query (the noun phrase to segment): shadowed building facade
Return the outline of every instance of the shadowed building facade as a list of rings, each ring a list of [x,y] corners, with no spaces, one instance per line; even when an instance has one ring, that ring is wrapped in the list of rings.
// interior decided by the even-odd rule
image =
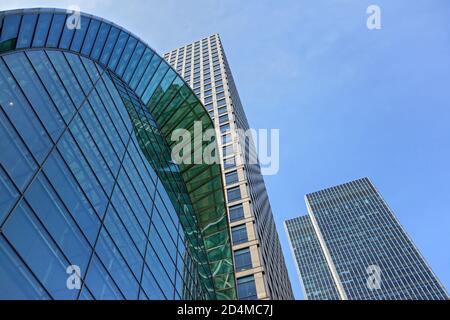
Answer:
[[[309,194],[305,198],[309,215],[286,221],[285,226],[296,263],[305,298],[313,300],[436,300],[449,299],[445,289],[424,259],[379,193],[368,178],[358,180]]]
[[[219,35],[216,34],[166,53],[164,57],[188,83],[203,102],[215,126],[219,138],[220,159],[224,174],[225,190],[232,236],[234,257],[239,299],[293,299],[293,294],[274,220],[260,165],[256,158],[256,150],[253,141],[237,133],[247,131],[249,126]]]
[[[231,244],[220,164],[176,165],[171,158],[171,133],[176,129],[192,130],[193,121],[199,121],[205,130],[214,127],[203,105],[190,88],[165,61],[140,39],[119,26],[100,18],[85,14],[80,15],[80,24],[74,28],[72,13],[57,9],[31,9],[0,12],[0,299],[236,299],[236,291]],[[73,281],[73,270],[78,270],[75,275],[81,281]]]

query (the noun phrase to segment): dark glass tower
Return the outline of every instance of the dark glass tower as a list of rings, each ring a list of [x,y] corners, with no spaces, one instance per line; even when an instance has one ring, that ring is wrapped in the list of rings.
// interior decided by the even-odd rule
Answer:
[[[0,12],[0,299],[236,299],[236,293],[230,236],[223,191],[221,167],[217,164],[177,165],[171,160],[170,135],[176,129],[192,130],[193,121],[200,121],[205,129],[214,127],[207,112],[189,87],[164,60],[142,41],[117,25],[91,15],[81,14],[80,25],[73,27],[73,13],[55,9],[33,9]]]
[[[309,194],[305,197],[309,215],[286,221],[286,227],[306,298],[314,300],[426,300],[449,299],[446,291],[400,224],[369,179],[365,178]]]

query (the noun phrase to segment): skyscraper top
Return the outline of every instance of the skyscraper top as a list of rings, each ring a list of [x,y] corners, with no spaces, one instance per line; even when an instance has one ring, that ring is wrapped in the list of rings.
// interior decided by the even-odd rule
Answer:
[[[308,194],[305,198],[309,215],[304,217],[286,221],[286,227],[297,264],[303,288],[308,299],[370,299],[396,300],[411,299],[449,299],[446,291],[381,196],[368,178],[364,178]]]

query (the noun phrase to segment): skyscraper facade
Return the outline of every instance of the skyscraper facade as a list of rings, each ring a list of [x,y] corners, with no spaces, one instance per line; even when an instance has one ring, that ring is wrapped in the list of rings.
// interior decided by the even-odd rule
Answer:
[[[253,141],[242,136],[237,132],[245,132],[249,127],[219,35],[216,34],[166,53],[164,57],[189,84],[197,95],[203,102],[216,128],[219,139],[220,158],[224,175],[225,191],[231,230],[239,299],[293,299],[293,294],[273,217],[260,166],[257,161],[251,161],[256,153]]]
[[[180,128],[191,130],[194,121],[200,121],[205,129],[214,127],[203,105],[190,88],[165,61],[140,39],[119,26],[98,17],[56,9],[31,9],[0,12],[0,299],[237,299],[230,236],[220,164],[198,164],[191,166],[173,163],[171,156],[170,139],[172,131]]]
[[[445,289],[424,259],[377,190],[368,177],[309,194],[305,198],[309,215],[286,221],[285,225],[296,262],[305,297],[312,300],[437,300],[449,298]]]

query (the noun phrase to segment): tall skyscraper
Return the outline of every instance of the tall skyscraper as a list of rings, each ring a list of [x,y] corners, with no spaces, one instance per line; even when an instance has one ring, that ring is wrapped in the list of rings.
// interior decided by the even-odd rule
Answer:
[[[312,300],[417,300],[449,299],[445,289],[408,236],[388,206],[368,178],[365,178],[309,194],[305,198],[309,215],[286,221],[285,225],[296,262],[305,297]]]
[[[202,104],[190,88],[170,66],[144,42],[121,27],[98,17],[55,9],[30,9],[0,12],[0,299],[237,299],[229,227],[223,189],[221,167],[217,164],[186,165],[173,163],[171,155],[171,133],[177,129],[191,130],[195,121],[200,121],[206,130],[215,128]]]
[[[260,166],[257,162],[248,161],[255,155],[255,147],[252,141],[237,134],[237,131],[249,129],[249,125],[245,114],[218,33],[211,36],[166,53],[164,57],[190,85],[206,107],[220,137],[219,142],[221,162],[224,174],[225,187],[233,245],[234,258],[239,299],[293,299],[293,294],[273,217]]]

